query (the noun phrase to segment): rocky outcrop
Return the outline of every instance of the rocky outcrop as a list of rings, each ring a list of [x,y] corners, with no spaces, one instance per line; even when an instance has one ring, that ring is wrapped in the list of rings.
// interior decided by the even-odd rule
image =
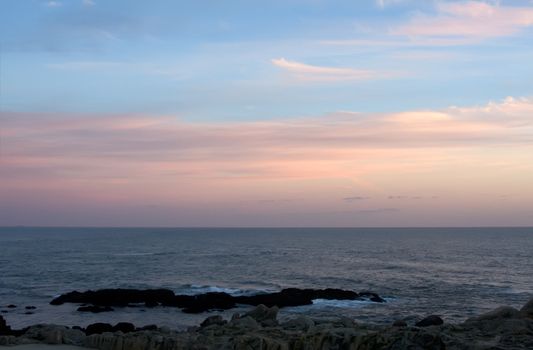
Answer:
[[[213,292],[195,295],[175,295],[171,290],[163,289],[140,290],[130,289],[109,289],[81,292],[75,291],[64,294],[52,300],[50,304],[57,305],[68,303],[92,304],[78,307],[78,311],[95,312],[113,311],[112,306],[122,307],[143,305],[151,307],[160,305],[164,306],[181,308],[184,313],[199,313],[211,310],[225,310],[233,308],[238,304],[258,306],[262,304],[268,307],[276,306],[280,308],[290,306],[299,306],[312,304],[312,300],[319,299],[342,300],[367,300],[380,303],[386,301],[376,294],[371,292],[358,293],[339,289],[305,289],[289,288],[275,293],[267,293],[248,296],[233,296],[227,293]]]
[[[9,345],[27,343],[69,344],[104,350],[157,350],[214,349],[269,349],[286,350],[292,349],[311,350],[348,349],[354,350],[419,349],[442,350],[447,349],[470,350],[521,349],[533,349],[533,318],[529,317],[528,306],[519,311],[511,308],[501,308],[456,325],[441,323],[442,319],[436,316],[429,316],[419,322],[419,326],[411,325],[404,321],[392,326],[377,326],[357,323],[348,318],[328,319],[313,319],[303,316],[279,324],[276,318],[278,308],[261,305],[243,315],[235,315],[229,322],[218,316],[212,316],[206,319],[200,327],[195,327],[186,332],[175,332],[164,328],[136,329],[132,331],[133,325],[129,324],[112,326],[104,324],[90,326],[84,331],[60,326],[42,325],[31,327],[20,337],[8,336],[0,336],[0,345]],[[97,327],[100,332],[93,332]]]
[[[442,325],[444,323],[442,319],[439,316],[435,315],[432,315],[428,316],[423,319],[415,324],[415,326],[420,327],[425,327]]]

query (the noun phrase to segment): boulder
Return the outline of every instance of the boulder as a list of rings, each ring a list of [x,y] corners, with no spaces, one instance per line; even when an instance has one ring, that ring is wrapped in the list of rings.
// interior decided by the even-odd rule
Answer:
[[[281,324],[281,328],[288,330],[295,330],[307,332],[310,329],[315,326],[315,322],[310,318],[306,316],[299,316],[299,317],[289,320]]]
[[[111,324],[103,323],[95,323],[87,326],[85,330],[86,335],[99,334],[107,332],[113,332],[113,327]]]
[[[223,325],[227,323],[227,321],[222,318],[223,317],[219,315],[215,315],[207,318],[200,324],[200,327],[204,328],[207,327],[214,325]]]
[[[397,320],[393,322],[392,326],[395,327],[402,328],[407,327],[407,323],[403,320]]]
[[[277,315],[280,309],[276,306],[268,307],[262,304],[252,310],[244,314],[243,317],[250,317],[257,321],[257,322],[263,326],[277,326]]]
[[[237,319],[233,319],[227,324],[231,326],[231,327],[246,330],[255,330],[260,328],[260,326],[256,320],[251,317],[247,316],[244,316]]]
[[[430,315],[415,324],[415,326],[420,327],[436,326],[441,325],[444,323],[442,319],[438,316],[434,315]]]
[[[466,320],[467,323],[471,322],[475,322],[501,319],[516,318],[520,316],[520,312],[516,309],[509,306],[502,306],[496,309],[480,315],[479,316],[470,318]]]
[[[520,314],[525,317],[532,318],[533,318],[533,298],[531,298],[520,310]]]
[[[77,311],[82,312],[88,312],[97,313],[114,311],[114,309],[109,306],[103,306],[91,305],[89,306],[82,306],[77,308]]]
[[[7,323],[3,317],[1,315],[0,317],[0,335],[11,335],[11,327],[7,325]]]
[[[25,339],[29,339],[47,344],[74,344],[78,345],[82,343],[85,336],[85,334],[79,330],[73,329],[69,329],[68,327],[55,325],[49,325],[45,324],[43,325],[38,325],[30,327],[25,331],[24,336]]]
[[[135,327],[132,323],[124,322],[120,322],[113,326],[113,332],[117,332],[119,331],[123,333],[128,333],[133,332],[137,329]]]

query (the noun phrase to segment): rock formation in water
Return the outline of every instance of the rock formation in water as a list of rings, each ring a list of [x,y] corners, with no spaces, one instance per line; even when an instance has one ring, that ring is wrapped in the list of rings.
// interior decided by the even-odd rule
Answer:
[[[109,289],[81,292],[75,291],[61,295],[51,301],[52,306],[67,303],[92,304],[79,307],[78,311],[100,312],[113,311],[112,306],[123,307],[141,304],[148,307],[163,306],[181,308],[184,313],[199,313],[211,310],[225,310],[233,308],[238,304],[276,306],[280,308],[290,306],[299,306],[312,304],[312,300],[317,299],[344,300],[367,300],[380,303],[386,301],[375,293],[365,292],[360,293],[338,289],[306,289],[288,288],[279,292],[259,294],[247,296],[234,296],[221,292],[213,292],[195,295],[175,295],[173,291],[165,289],[138,290],[134,289]]]
[[[441,350],[446,349],[471,350],[522,349],[533,349],[533,298],[520,310],[509,307],[502,307],[456,325],[443,323],[441,318],[435,315],[429,316],[417,322],[418,326],[409,324],[403,320],[398,320],[391,326],[380,326],[359,324],[348,318],[326,319],[314,319],[304,316],[280,323],[277,319],[278,308],[260,305],[251,311],[242,315],[236,314],[228,321],[219,316],[210,316],[198,327],[193,327],[185,332],[177,332],[153,326],[137,328],[128,323],[120,323],[114,326],[107,324],[93,324],[84,329],[50,325],[39,325],[30,327],[21,334],[0,336],[0,345],[9,345],[33,343],[62,344],[69,344],[104,350],[142,350],[229,349],[276,349],[281,350],[298,349],[307,350],[346,349],[356,350],[413,349],[428,349]],[[0,330],[11,330],[4,321],[0,318]]]

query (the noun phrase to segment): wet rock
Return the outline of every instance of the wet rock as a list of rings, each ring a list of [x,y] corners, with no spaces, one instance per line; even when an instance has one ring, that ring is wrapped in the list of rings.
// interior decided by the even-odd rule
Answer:
[[[190,313],[198,313],[213,310],[225,310],[235,307],[237,303],[256,306],[262,304],[270,307],[275,306],[279,307],[309,305],[314,299],[345,300],[370,300],[376,302],[385,302],[377,294],[370,292],[359,293],[338,289],[307,289],[289,288],[275,293],[267,293],[249,296],[233,296],[226,293],[213,292],[195,295],[175,295],[172,291],[164,289],[141,290],[131,289],[110,289],[82,292],[75,291],[61,295],[51,301],[51,305],[59,305],[66,303],[91,304],[95,306],[108,307],[114,306],[125,307],[129,306],[136,307],[143,303],[147,307],[162,306],[182,308],[183,312]],[[84,308],[89,307],[81,305]]]
[[[262,304],[252,310],[244,314],[243,317],[251,317],[264,327],[269,327],[277,325],[277,315],[280,309],[276,306],[268,307]]]
[[[214,325],[223,325],[227,323],[227,321],[222,318],[223,317],[219,315],[215,315],[207,318],[200,324],[200,327],[204,328],[207,327]]]
[[[434,315],[430,315],[415,324],[415,326],[420,327],[425,327],[441,325],[444,323],[442,319],[438,316]]]
[[[17,306],[13,304],[10,304],[5,307],[9,308],[13,309],[11,308],[16,308]]]
[[[85,335],[82,331],[68,328],[64,326],[50,325],[37,325],[29,328],[25,331],[24,336],[25,339],[29,339],[41,342],[47,344],[71,344],[78,345],[82,343]]]
[[[132,323],[124,322],[120,322],[113,326],[113,332],[117,332],[128,333],[133,332],[137,329],[135,327]]]
[[[231,320],[228,324],[233,327],[236,328],[248,330],[255,330],[260,328],[260,326],[256,320],[251,317],[247,316],[243,317],[239,317],[241,318]]]
[[[28,310],[34,310],[37,308],[34,306],[26,306],[25,309]]]
[[[77,311],[84,312],[91,312],[93,313],[110,312],[115,310],[109,306],[102,306],[92,305],[90,306],[82,306],[78,308],[77,307]]]
[[[466,322],[476,322],[490,320],[510,318],[516,318],[520,316],[520,312],[516,309],[508,306],[503,306],[496,309],[473,318],[469,318]]]
[[[155,303],[164,302],[172,303],[175,296],[171,290],[163,289],[150,289],[146,290],[126,289],[102,289],[104,290],[82,292],[74,291],[60,296],[52,300],[50,304],[55,305],[60,305],[66,303],[84,303],[103,306],[127,306],[128,304],[141,303]]]
[[[407,327],[407,323],[403,320],[397,320],[393,322],[392,326],[395,327],[404,328],[402,327]]]
[[[155,301],[147,301],[146,303],[145,301],[145,306],[149,308],[151,308],[159,306],[159,303]]]
[[[11,335],[11,327],[7,325],[7,323],[3,317],[1,315],[0,317],[0,335]]]
[[[315,326],[315,322],[310,318],[305,316],[300,316],[298,317],[290,320],[281,324],[281,328],[288,330],[295,330],[307,332],[310,329]]]
[[[31,311],[27,311],[23,313],[26,315],[31,315],[35,313]]]
[[[533,318],[533,298],[531,298],[520,310],[521,315],[526,317]]]
[[[158,329],[157,325],[148,325],[141,327],[136,330],[143,331],[154,331]]]
[[[178,301],[181,297],[182,302],[177,305],[181,307],[184,307],[182,311],[186,313],[198,313],[205,312],[211,310],[225,310],[233,308],[236,306],[234,299],[234,297],[226,293],[211,292],[211,293],[200,294],[193,296],[175,296]]]
[[[85,330],[86,335],[99,334],[107,332],[113,332],[113,327],[111,324],[103,323],[95,323],[87,326]]]

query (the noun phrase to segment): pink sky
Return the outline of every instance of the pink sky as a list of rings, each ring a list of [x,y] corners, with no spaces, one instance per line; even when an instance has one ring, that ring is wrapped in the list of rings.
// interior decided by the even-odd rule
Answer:
[[[0,185],[0,225],[183,226],[434,226],[533,225],[533,124],[530,117],[533,113],[533,99],[508,98],[503,101],[477,106],[377,114],[344,111],[318,117],[305,117],[263,122],[191,122],[172,116],[34,114],[5,112],[1,114]]]

